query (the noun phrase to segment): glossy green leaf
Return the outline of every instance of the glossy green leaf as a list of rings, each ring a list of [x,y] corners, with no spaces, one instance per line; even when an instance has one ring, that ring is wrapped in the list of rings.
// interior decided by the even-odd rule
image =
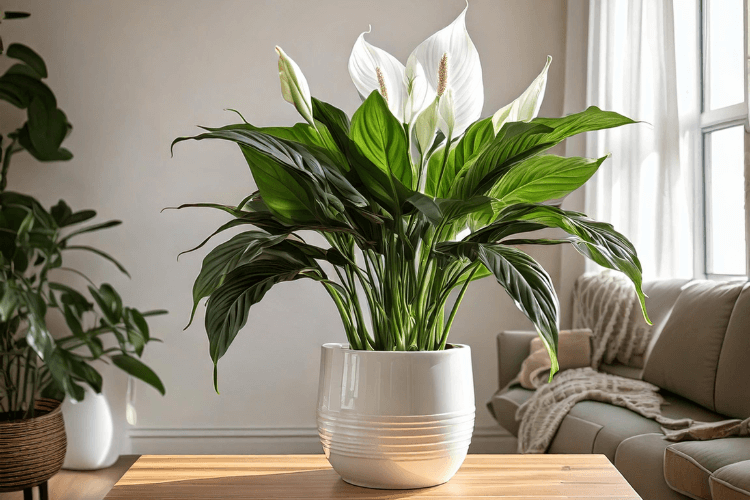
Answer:
[[[386,175],[398,181],[407,188],[413,188],[413,174],[408,152],[408,143],[406,134],[403,127],[390,111],[382,96],[377,91],[373,91],[352,117],[350,136],[364,156]],[[389,191],[395,191],[391,187]],[[367,180],[363,179],[367,185]]]
[[[247,264],[236,268],[226,276],[222,284],[210,297],[207,303],[205,317],[205,327],[209,340],[209,352],[215,365],[224,354],[238,333],[246,324],[251,306],[260,301],[268,290],[277,283],[299,279],[302,271],[310,266],[293,261],[277,258],[265,260],[262,265]]]
[[[136,358],[125,354],[111,356],[112,362],[118,367],[127,373],[145,382],[153,387],[164,396],[166,392],[163,384],[155,372],[142,362]]]
[[[479,261],[489,270],[519,308],[535,326],[549,355],[552,367],[550,377],[558,370],[557,352],[559,309],[559,305],[551,278],[535,260],[520,250],[500,244],[484,243],[458,243],[456,244],[439,246],[438,250],[466,257],[473,261]]]
[[[426,176],[425,193],[432,196],[446,198],[448,197],[456,177],[470,159],[472,159],[495,138],[490,117],[476,122],[469,127],[461,138],[450,150],[447,160],[444,161],[445,147],[437,149],[429,161]]]
[[[271,246],[285,239],[287,235],[273,235],[259,231],[249,231],[238,234],[226,242],[219,245],[209,252],[204,259],[200,272],[193,285],[193,305],[189,323],[185,328],[189,327],[192,322],[197,307],[201,299],[208,296],[221,285],[226,275],[237,267],[251,262],[258,257],[264,248]]]
[[[645,304],[645,295],[642,290],[642,268],[635,249],[631,242],[624,236],[615,230],[613,226],[609,224],[592,220],[580,213],[564,211],[558,208],[544,205],[518,205],[509,208],[500,213],[498,224],[502,224],[509,221],[519,221],[546,227],[559,228],[571,235],[570,241],[576,249],[580,253],[603,267],[623,272],[633,283],[640,301],[644,318],[650,323]]]
[[[566,158],[550,155],[541,155],[529,159],[511,168],[490,191],[489,196],[500,200],[504,206],[520,203],[539,203],[564,197],[580,187],[592,176],[607,157],[596,159],[580,158],[576,157]]]

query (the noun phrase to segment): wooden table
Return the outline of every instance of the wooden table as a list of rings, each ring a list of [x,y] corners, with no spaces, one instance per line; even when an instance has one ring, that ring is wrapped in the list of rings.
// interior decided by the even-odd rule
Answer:
[[[104,500],[137,499],[311,499],[453,499],[554,499],[559,498],[641,500],[604,455],[470,455],[451,482],[436,487],[416,490],[377,490],[355,487],[342,481],[322,455],[204,456],[144,456],[140,457],[110,491]]]

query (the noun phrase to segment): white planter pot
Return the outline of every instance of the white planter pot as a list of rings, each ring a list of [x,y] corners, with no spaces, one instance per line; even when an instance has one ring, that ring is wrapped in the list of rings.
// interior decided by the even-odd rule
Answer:
[[[67,396],[62,405],[67,441],[67,448],[63,468],[78,470],[94,470],[111,466],[117,459],[117,453],[111,453],[113,446],[114,429],[112,415],[106,397],[102,394],[96,394],[90,387],[85,386],[86,394],[83,401],[73,403]]]
[[[475,408],[470,348],[464,345],[456,345],[443,351],[390,352],[350,350],[346,344],[324,344],[322,350],[317,417],[319,434],[325,454],[332,466],[344,481],[359,486],[386,489],[404,489],[428,487],[444,483],[454,475],[465,459],[474,427]]]

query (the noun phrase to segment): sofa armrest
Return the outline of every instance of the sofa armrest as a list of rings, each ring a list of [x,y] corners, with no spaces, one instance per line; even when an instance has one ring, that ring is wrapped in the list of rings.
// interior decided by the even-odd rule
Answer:
[[[521,368],[522,363],[530,355],[530,343],[538,334],[534,331],[505,331],[498,334],[497,339],[499,378],[499,389],[504,388],[511,380],[517,376]]]

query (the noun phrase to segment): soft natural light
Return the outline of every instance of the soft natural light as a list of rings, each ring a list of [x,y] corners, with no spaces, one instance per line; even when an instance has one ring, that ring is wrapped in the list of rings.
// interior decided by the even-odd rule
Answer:
[[[743,58],[743,0],[707,0],[706,9],[707,33],[703,33],[706,38],[708,51],[705,62],[706,80],[706,99],[705,108],[713,110],[743,102],[744,98],[743,84],[744,80],[743,73],[744,69]]]
[[[713,274],[742,275],[746,273],[745,254],[744,217],[743,126],[735,126],[706,134],[705,146],[706,152],[709,205],[710,209],[708,214],[709,222],[707,234],[707,255],[708,271]]]

